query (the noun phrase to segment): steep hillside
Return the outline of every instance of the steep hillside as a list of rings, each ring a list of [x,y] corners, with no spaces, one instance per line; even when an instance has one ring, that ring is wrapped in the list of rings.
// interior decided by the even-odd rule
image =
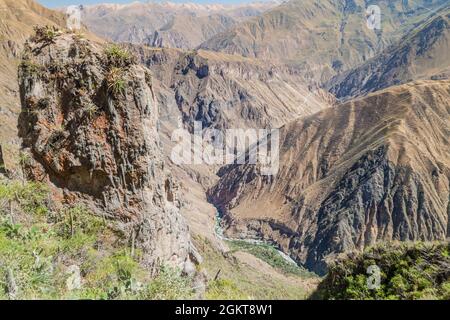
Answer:
[[[151,69],[156,77],[164,86],[172,91],[179,111],[186,126],[192,127],[194,121],[201,121],[204,127],[211,127],[220,129],[231,128],[267,128],[278,127],[295,118],[301,116],[309,115],[332,105],[334,99],[330,94],[316,87],[306,86],[304,80],[295,69],[283,66],[261,62],[253,59],[201,50],[192,52],[170,49],[155,49],[143,46],[138,47],[134,46],[130,48],[141,58],[141,62]]]
[[[5,143],[14,141],[17,136],[17,118],[20,111],[20,104],[17,75],[17,69],[25,40],[32,34],[34,25],[65,25],[64,16],[60,13],[44,8],[32,0],[0,0],[0,141],[4,146],[7,153],[10,149],[5,147]],[[8,153],[6,156],[6,161],[8,161]]]
[[[237,4],[233,5],[224,5],[218,4],[204,5],[191,3],[151,2],[144,3],[136,2],[128,4],[102,4],[83,7],[83,21],[88,26],[90,30],[102,37],[118,42],[128,42],[138,44],[147,44],[153,46],[192,49],[213,36],[230,28],[240,21],[259,14],[275,6],[277,2],[264,2]]]
[[[250,165],[234,165],[223,169],[218,184],[209,191],[209,198],[225,216],[228,234],[237,237],[257,237],[275,241],[281,248],[310,269],[323,273],[326,269],[326,259],[346,250],[359,249],[383,240],[423,240],[446,239],[449,231],[450,145],[448,139],[450,131],[450,81],[424,81],[391,88],[290,123],[283,127],[280,134],[280,170],[276,176],[261,176],[257,167]]]
[[[436,9],[449,3],[445,0],[421,1],[387,0],[374,1],[352,0],[339,1],[331,0],[291,0],[265,13],[214,37],[202,44],[200,48],[237,54],[267,60],[288,62],[302,67],[305,74],[313,80],[321,82],[328,80],[336,74],[358,65],[398,40],[422,18],[431,14]],[[370,30],[367,26],[367,7],[373,4],[379,5],[381,11],[382,19],[381,29]]]
[[[450,74],[450,34],[450,8],[445,10],[437,11],[433,17],[423,22],[418,29],[414,30],[402,39],[400,43],[392,46],[360,66],[331,79],[328,85],[330,91],[341,99],[349,98],[353,96],[362,95],[394,85],[405,83],[412,80],[427,79],[441,79],[448,78]]]
[[[177,183],[165,169],[165,162],[160,148],[157,128],[158,112],[149,71],[144,67],[138,65],[129,53],[115,46],[106,47],[89,41],[76,34],[65,33],[50,27],[38,29],[25,50],[19,72],[22,109],[19,121],[19,133],[23,141],[23,151],[27,156],[23,163],[28,177],[35,181],[45,182],[50,185],[56,203],[63,203],[84,205],[101,217],[112,219],[130,238],[132,250],[138,248],[142,252],[141,263],[154,274],[163,263],[180,268],[187,274],[195,273],[194,263],[200,259],[191,242],[187,226],[179,211],[180,203],[177,192]]]

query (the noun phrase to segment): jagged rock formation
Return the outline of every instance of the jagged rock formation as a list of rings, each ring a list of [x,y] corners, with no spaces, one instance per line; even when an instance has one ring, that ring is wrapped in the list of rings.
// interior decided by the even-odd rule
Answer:
[[[445,239],[449,236],[450,158],[450,80],[417,82],[390,88],[318,113],[288,124],[280,130],[280,170],[276,176],[261,176],[257,167],[250,165],[237,165],[226,167],[220,172],[221,178],[215,187],[210,190],[209,199],[224,213],[229,235],[236,237],[260,237],[276,242],[281,248],[307,267],[323,274],[326,269],[326,260],[343,251],[363,248],[379,241],[400,240],[426,240]]]
[[[27,45],[19,72],[22,109],[19,124],[24,150],[30,154],[29,176],[36,181],[46,181],[52,186],[56,198],[63,202],[84,204],[98,214],[117,221],[130,236],[131,242],[143,251],[143,262],[152,272],[165,263],[181,267],[187,272],[195,272],[192,263],[199,259],[191,243],[187,225],[179,213],[180,201],[177,197],[177,184],[166,170],[159,144],[157,128],[158,110],[148,69],[136,64],[132,57],[121,51],[105,49],[102,45],[90,42],[75,34],[65,34],[58,31],[50,33],[45,29],[40,29]]]
[[[152,46],[188,49],[192,49],[218,33],[226,31],[237,23],[250,17],[255,16],[276,5],[275,1],[229,5],[213,4],[175,3],[166,2],[162,3],[153,2],[143,3],[136,2],[128,4],[102,4],[83,7],[83,20],[90,30],[102,37],[118,42],[128,42],[136,44],[147,44]]]
[[[448,4],[448,0],[421,0],[417,1],[393,0],[370,1],[360,0],[347,0],[343,1],[327,0],[291,0],[252,19],[241,23],[235,27],[210,39],[201,45],[200,48],[274,61],[281,61],[302,66],[306,76],[315,81],[323,82],[329,80],[333,76],[358,65],[377,54],[389,45],[398,41],[409,30],[415,27],[415,20],[432,14],[435,9]],[[373,4],[379,5],[382,14],[381,29],[371,29],[367,27],[367,16],[366,9]]]
[[[412,80],[425,79],[444,79],[450,76],[450,57],[448,53],[450,49],[450,10],[447,6],[446,10],[440,10],[431,18],[421,24],[419,30],[414,30],[402,39],[400,43],[392,46],[360,66],[331,79],[327,88],[340,99],[345,99],[365,94],[391,86],[405,83]]]

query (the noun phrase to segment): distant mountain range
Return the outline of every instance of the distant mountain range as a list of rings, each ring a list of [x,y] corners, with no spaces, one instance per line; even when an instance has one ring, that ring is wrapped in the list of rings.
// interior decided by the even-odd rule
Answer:
[[[448,55],[450,51],[450,7],[438,11],[423,21],[421,25],[414,29],[405,36],[399,44],[395,44],[378,54],[363,64],[337,76],[329,81],[329,90],[338,98],[349,98],[382,89],[393,85],[405,83],[415,79],[434,79],[449,78],[450,70]]]
[[[200,47],[204,49],[219,51],[267,60],[278,61],[301,66],[312,80],[322,82],[328,80],[333,76],[358,65],[369,59],[390,45],[398,41],[410,30],[417,27],[421,20],[431,15],[437,10],[448,5],[448,0],[420,0],[416,1],[394,0],[367,1],[361,0],[347,0],[343,1],[329,0],[291,0],[254,18],[249,20],[213,37],[204,43]],[[370,29],[367,25],[367,15],[366,11],[369,5],[378,5],[381,13],[381,29]]]
[[[142,3],[136,2],[129,4],[104,4],[88,6],[84,6],[82,12],[83,22],[88,26],[90,30],[107,39],[118,42],[128,42],[138,44],[146,44],[151,46],[190,49],[194,48],[218,33],[222,32],[251,17],[256,16],[269,9],[274,7],[278,4],[276,0],[232,5],[183,3],[161,2],[150,2]]]

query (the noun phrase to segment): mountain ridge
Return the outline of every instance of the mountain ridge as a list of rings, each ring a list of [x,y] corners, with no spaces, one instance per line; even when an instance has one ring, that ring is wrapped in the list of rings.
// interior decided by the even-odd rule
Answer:
[[[122,4],[104,4],[83,6],[82,14],[83,22],[94,32],[104,38],[119,42],[128,42],[136,44],[147,44],[160,47],[170,47],[186,49],[192,49],[215,34],[226,30],[237,23],[275,6],[278,2],[272,1],[223,5],[219,4],[205,4],[157,2]]]
[[[347,99],[353,96],[365,94],[394,85],[402,84],[408,81],[422,79],[446,79],[450,74],[450,62],[447,53],[449,49],[449,41],[450,28],[449,24],[450,8],[436,12],[436,15],[425,21],[420,25],[419,29],[407,34],[401,42],[393,45],[363,64],[331,79],[327,86],[329,91],[341,99]]]

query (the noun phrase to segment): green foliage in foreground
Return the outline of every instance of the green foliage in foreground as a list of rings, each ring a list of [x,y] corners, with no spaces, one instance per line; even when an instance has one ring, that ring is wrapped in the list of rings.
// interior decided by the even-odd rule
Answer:
[[[450,243],[385,244],[370,248],[361,254],[353,253],[336,261],[330,268],[326,278],[322,281],[317,290],[311,297],[315,299],[438,299],[450,300]],[[367,285],[367,278],[371,276],[367,272],[367,268],[372,265],[377,265],[380,269],[381,280],[379,289],[371,290]]]
[[[83,207],[74,207],[55,210],[51,209],[48,190],[43,184],[0,180],[0,299],[184,299],[193,297],[193,292],[190,279],[181,276],[179,271],[163,267],[158,276],[152,279],[144,268],[139,263],[139,252],[132,257],[126,241],[102,219],[93,215]]]
[[[244,251],[249,253],[264,261],[273,267],[281,271],[286,274],[291,274],[307,278],[318,277],[314,273],[310,272],[303,268],[293,264],[285,260],[274,247],[266,244],[254,244],[243,241],[235,240],[229,242],[232,251]]]

